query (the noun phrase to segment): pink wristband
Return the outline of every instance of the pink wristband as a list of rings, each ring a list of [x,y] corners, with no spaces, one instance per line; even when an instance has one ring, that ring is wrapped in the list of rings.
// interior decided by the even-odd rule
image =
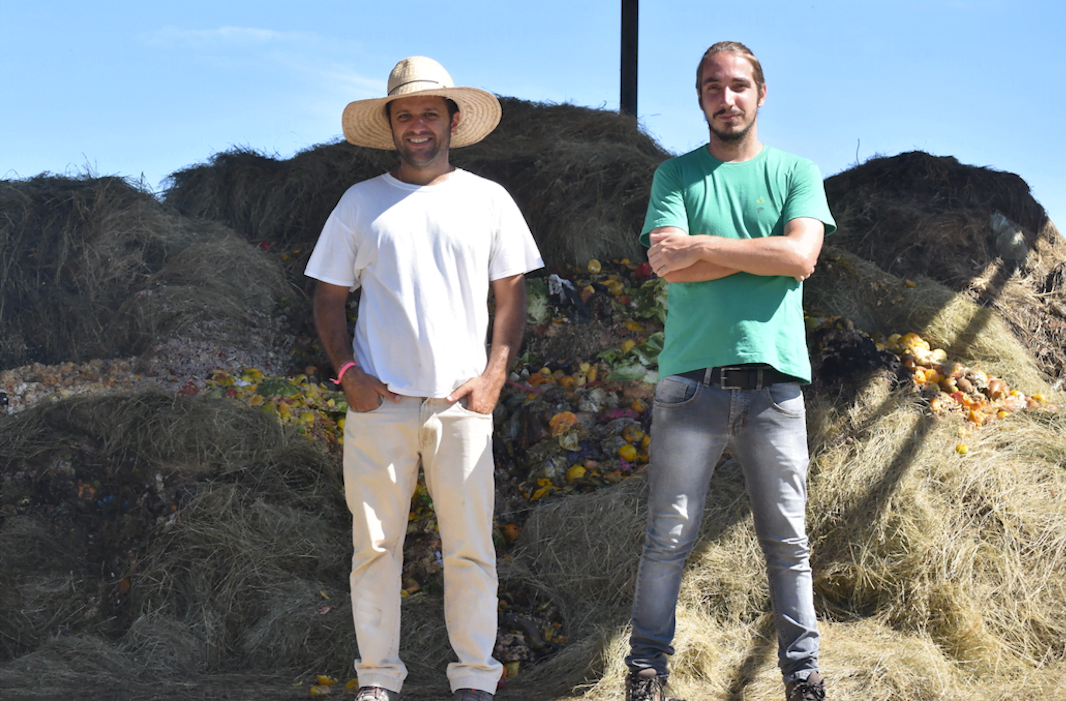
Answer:
[[[332,382],[337,385],[341,385],[343,376],[347,369],[353,367],[357,367],[357,362],[351,361],[342,366],[338,372],[336,378],[331,379]]]

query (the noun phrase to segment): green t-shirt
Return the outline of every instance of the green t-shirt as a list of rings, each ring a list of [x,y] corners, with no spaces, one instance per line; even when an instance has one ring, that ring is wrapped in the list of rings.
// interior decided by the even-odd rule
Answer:
[[[715,159],[705,146],[662,163],[655,173],[648,210],[640,239],[648,247],[650,231],[658,227],[675,226],[689,233],[748,239],[783,234],[786,222],[802,216],[823,221],[827,236],[837,228],[827,202],[820,171],[814,162],[765,146],[757,157],[743,162],[725,162]],[[714,281],[670,284],[664,348],[659,357],[660,377],[702,368],[750,363],[766,363],[809,384],[811,374],[802,313],[802,283],[791,277],[757,275],[739,272]]]

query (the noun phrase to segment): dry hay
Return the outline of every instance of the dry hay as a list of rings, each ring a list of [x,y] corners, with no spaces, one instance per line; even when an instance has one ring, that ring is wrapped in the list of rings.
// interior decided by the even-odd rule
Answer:
[[[1031,195],[1028,185],[1016,174],[963,165],[951,157],[935,157],[920,151],[885,158],[876,158],[825,180],[826,192],[840,229],[827,241],[834,247],[842,248],[900,278],[926,277],[971,297],[977,304],[997,310],[1025,343],[1046,374],[1053,379],[1066,378],[1066,241]],[[1012,222],[1013,235],[996,228],[991,222],[997,213]]]
[[[323,452],[264,413],[228,402],[155,391],[132,395],[64,400],[0,419],[0,476],[3,482],[0,543],[0,689],[25,689],[28,678],[60,688],[73,678],[83,685],[133,684],[145,670],[169,679],[241,667],[263,670],[315,668],[337,655],[337,672],[349,666],[354,645],[337,644],[352,636],[346,591],[349,520],[339,482],[339,470]],[[112,663],[82,667],[80,659],[102,644],[117,655]],[[337,610],[320,615],[324,591]]]
[[[824,637],[821,660],[832,697],[876,699],[1066,699],[1066,521],[1066,423],[1062,414],[1024,412],[980,431],[964,433],[963,421],[932,419],[921,402],[877,384],[850,410],[815,398],[808,404],[812,433],[809,520],[817,601]],[[520,540],[516,564],[536,573],[567,604],[573,645],[533,672],[528,684],[549,684],[558,691],[583,688],[589,701],[618,697],[625,672],[629,610],[643,526],[643,480],[633,479],[606,491],[543,505],[534,511]],[[763,562],[753,533],[741,473],[726,461],[712,483],[700,539],[687,568],[680,598],[671,694],[683,698],[771,698],[781,693]],[[968,456],[954,450],[960,439],[970,443]]]
[[[68,178],[43,175],[28,179],[0,182],[0,367],[9,368],[36,362],[52,363],[135,356],[174,336],[217,337],[211,322],[226,330],[230,341],[272,326],[271,313],[289,289],[275,264],[220,225],[178,217],[144,191],[119,178]]]
[[[77,688],[108,696],[187,687],[201,695],[230,679],[244,687],[257,676],[279,689],[321,673],[347,680],[357,651],[348,589],[351,525],[340,482],[340,466],[304,437],[281,426],[273,416],[232,402],[153,391],[142,393],[61,400],[0,419],[0,691],[48,698]],[[402,654],[412,676],[407,688],[438,690],[447,662],[454,660],[443,625],[443,598],[436,594],[409,598],[404,605]],[[518,572],[513,577],[516,587],[529,587]]]
[[[563,104],[543,104],[503,97],[503,117],[498,128],[481,143],[452,152],[452,163],[501,183],[511,193],[529,223],[549,268],[564,264],[585,264],[590,258],[643,257],[644,253],[637,240],[655,167],[670,155],[639,128],[635,119],[610,111]],[[397,156],[391,152],[361,148],[343,142],[318,146],[283,162],[253,151],[238,149],[214,155],[208,164],[192,166],[172,174],[165,200],[184,214],[220,221],[255,243],[271,242],[296,253],[291,271],[295,279],[302,274],[302,263],[317,239],[326,218],[346,188],[394,168]]]
[[[912,280],[901,279],[885,272],[872,263],[828,245],[823,251],[816,273],[805,284],[805,306],[810,314],[822,313],[843,316],[863,332],[884,336],[914,332],[958,361],[978,367],[988,374],[1004,378],[1011,386],[1030,394],[1048,391],[1050,375],[1035,360],[1026,346],[1029,339],[1019,339],[997,312],[972,301],[968,295],[955,292],[932,279],[914,276]]]

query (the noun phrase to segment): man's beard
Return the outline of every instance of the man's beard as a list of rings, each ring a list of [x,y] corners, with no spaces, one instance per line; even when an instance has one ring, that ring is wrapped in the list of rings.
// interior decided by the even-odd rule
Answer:
[[[756,119],[754,119],[750,122],[742,129],[735,131],[723,131],[714,127],[713,120],[708,120],[708,125],[712,133],[721,141],[727,143],[732,143],[742,141],[750,132],[755,125]]]
[[[409,148],[402,140],[394,137],[394,144],[401,160],[409,165],[418,168],[424,167],[432,163],[440,158],[442,152],[447,152],[450,148],[450,133],[444,133],[436,143],[434,148],[429,151],[418,156],[413,156],[414,150]]]

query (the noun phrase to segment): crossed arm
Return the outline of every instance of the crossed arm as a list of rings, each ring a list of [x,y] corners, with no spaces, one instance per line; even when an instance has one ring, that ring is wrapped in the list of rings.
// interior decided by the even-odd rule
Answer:
[[[710,235],[690,235],[677,227],[661,227],[651,231],[648,259],[655,273],[669,282],[695,282],[719,279],[740,271],[763,276],[790,276],[802,281],[812,274],[824,239],[824,224],[817,219],[801,217],[786,222],[783,236],[772,236],[754,239],[733,239]]]
[[[525,327],[526,297],[524,274],[493,280],[492,285],[496,303],[492,340],[486,369],[481,375],[468,380],[448,397],[449,402],[468,396],[467,408],[478,413],[492,413],[520,345]],[[322,344],[334,367],[338,369],[355,360],[348,331],[345,307],[350,288],[319,281],[316,287],[313,307],[315,324]],[[379,397],[394,401],[400,401],[400,395],[390,391],[380,379],[367,373],[358,364],[345,372],[341,385],[349,405],[356,412],[371,411],[379,405]]]

